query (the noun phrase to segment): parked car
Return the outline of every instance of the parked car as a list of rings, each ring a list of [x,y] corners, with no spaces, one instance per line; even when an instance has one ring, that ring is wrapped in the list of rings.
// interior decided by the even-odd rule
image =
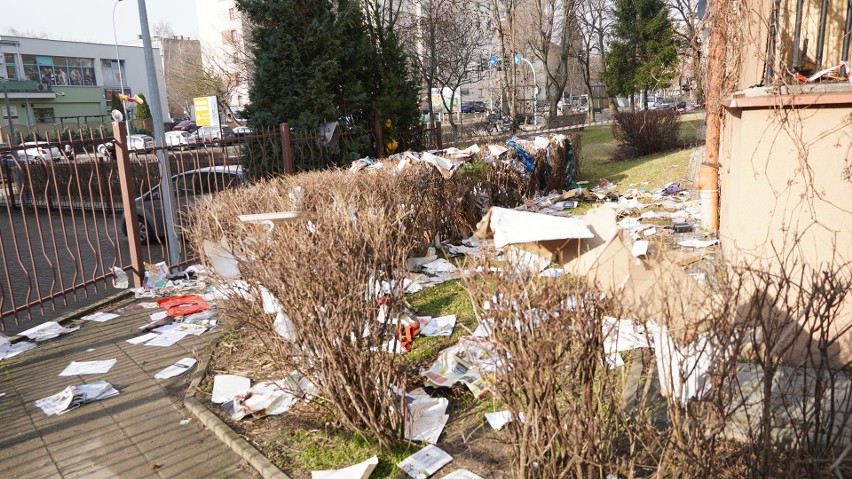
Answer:
[[[165,133],[165,146],[172,149],[177,149],[182,150],[188,148],[189,144],[188,137],[189,139],[190,134],[189,132],[180,130],[175,132],[174,130]]]
[[[233,127],[233,132],[236,137],[244,137],[249,136],[253,134],[253,130],[250,127],[246,126],[238,126],[234,128]]]
[[[466,102],[462,104],[461,109],[461,113],[482,113],[486,112],[486,106],[485,102],[479,101],[474,101],[470,102]]]
[[[676,102],[674,99],[666,98],[661,98],[654,103],[649,105],[649,109],[654,110],[676,110]]]
[[[148,151],[154,148],[154,141],[151,136],[138,134],[129,136],[129,150],[136,153]],[[101,157],[115,159],[115,148],[114,141],[109,141],[96,146],[97,155]]]
[[[52,146],[45,142],[31,141],[33,142],[25,142],[20,146],[24,149],[16,151],[18,158],[22,161],[35,162],[51,160],[58,161],[62,159],[63,157],[62,153],[58,147]]]
[[[216,145],[234,138],[234,131],[228,126],[205,126],[200,128],[190,135],[188,139],[190,144],[198,144],[211,143]]]
[[[192,133],[198,129],[196,122],[189,120],[183,120],[178,123],[173,127],[172,131],[187,131],[188,133]]]
[[[172,183],[177,203],[175,210],[177,218],[183,218],[186,210],[194,201],[202,196],[247,184],[247,180],[243,173],[241,165],[231,165],[229,166],[215,166],[191,170],[172,176]],[[144,243],[151,241],[159,241],[165,238],[165,223],[159,183],[136,199],[137,219],[139,230],[140,240]],[[177,224],[174,229],[181,232],[181,225]]]

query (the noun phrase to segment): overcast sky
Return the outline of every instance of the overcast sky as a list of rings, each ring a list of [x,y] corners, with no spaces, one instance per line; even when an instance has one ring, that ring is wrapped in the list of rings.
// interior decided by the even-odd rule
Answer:
[[[11,27],[28,36],[44,36],[51,39],[106,43],[113,44],[113,29],[112,14],[115,0],[0,0],[0,35],[9,35]],[[153,35],[156,25],[167,21],[176,35],[188,36],[194,39],[198,38],[195,0],[146,0],[149,24]],[[141,32],[138,11],[138,0],[122,0],[117,4],[115,16],[116,32],[119,43],[137,38]]]

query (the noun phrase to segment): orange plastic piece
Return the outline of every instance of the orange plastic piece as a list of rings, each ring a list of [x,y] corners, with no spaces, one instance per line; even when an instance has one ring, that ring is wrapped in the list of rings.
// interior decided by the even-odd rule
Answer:
[[[201,297],[197,295],[186,295],[167,298],[157,301],[158,307],[163,308],[170,317],[180,317],[205,311],[210,309],[210,305]]]
[[[418,333],[419,329],[419,325],[416,321],[407,325],[400,324],[398,327],[398,339],[401,345],[405,350],[406,352],[410,352],[411,348],[414,338]]]

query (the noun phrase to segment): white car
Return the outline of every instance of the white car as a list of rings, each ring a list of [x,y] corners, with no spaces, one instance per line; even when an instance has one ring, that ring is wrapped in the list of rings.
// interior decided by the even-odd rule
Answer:
[[[169,147],[169,148],[182,150],[188,147],[189,143],[188,140],[190,133],[186,131],[170,131],[165,133],[165,146]]]
[[[63,157],[62,153],[58,147],[52,146],[45,142],[40,142],[34,141],[32,142],[26,142],[21,145],[24,149],[17,152],[19,160],[23,161],[34,162],[51,160],[58,161],[62,159]]]
[[[133,152],[142,152],[154,148],[154,141],[152,137],[147,135],[136,134],[129,137],[129,150]],[[115,146],[112,140],[103,144],[99,144],[96,148],[97,154],[102,157],[111,158],[115,158]]]

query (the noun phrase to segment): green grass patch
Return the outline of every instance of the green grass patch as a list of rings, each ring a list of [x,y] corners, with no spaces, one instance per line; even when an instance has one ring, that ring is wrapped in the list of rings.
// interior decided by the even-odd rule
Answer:
[[[435,317],[455,314],[457,318],[456,326],[452,335],[443,337],[419,337],[413,342],[411,351],[404,356],[409,363],[430,364],[435,359],[440,351],[457,343],[459,337],[469,334],[468,330],[474,330],[477,324],[472,304],[461,280],[452,280],[408,296],[407,300],[418,315]]]
[[[656,154],[628,160],[612,160],[618,145],[612,134],[612,125],[598,125],[584,129],[582,136],[582,157],[580,171],[581,180],[587,180],[591,189],[601,177],[619,185],[619,191],[626,191],[631,183],[635,184],[649,182],[649,185],[640,185],[646,189],[662,187],[671,182],[682,182],[688,179],[688,166],[691,148]],[[681,116],[681,135],[685,144],[695,143],[695,139],[704,121],[704,114],[689,114]],[[583,214],[587,212],[578,208],[575,214]]]
[[[273,461],[278,468],[295,472],[301,472],[308,476],[311,470],[339,469],[361,462],[375,455],[379,457],[379,464],[370,477],[374,479],[386,479],[395,477],[399,471],[396,467],[397,463],[417,450],[418,446],[401,445],[389,450],[382,450],[376,441],[358,434],[337,431],[333,432],[320,430],[308,431],[301,429],[279,429],[278,440],[286,446],[280,457]]]

